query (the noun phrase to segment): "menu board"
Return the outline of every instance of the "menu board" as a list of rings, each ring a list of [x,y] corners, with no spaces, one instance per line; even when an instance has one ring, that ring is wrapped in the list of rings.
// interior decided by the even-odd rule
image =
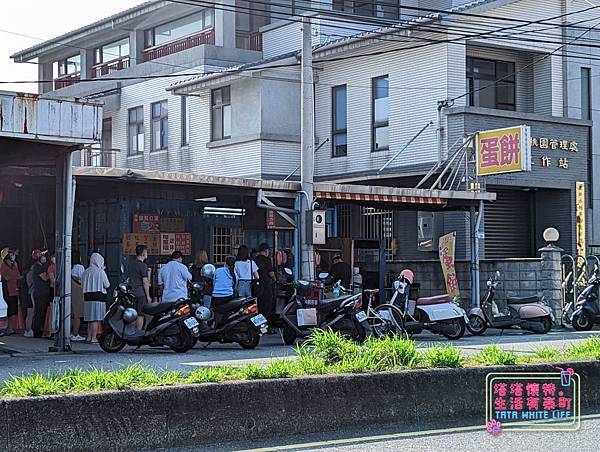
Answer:
[[[174,217],[160,217],[160,231],[166,233],[181,233],[185,232],[185,223],[184,218]]]
[[[133,217],[133,233],[160,233],[160,218],[158,214],[151,214],[135,213]]]
[[[169,255],[176,251],[180,251],[184,255],[188,256],[192,254],[192,243],[191,234],[187,233],[162,233],[160,236],[160,245],[161,255]]]
[[[137,245],[146,245],[148,248],[148,255],[157,256],[161,254],[161,249],[160,234],[128,233],[123,235],[123,246],[124,254],[128,256],[135,256],[135,249]]]

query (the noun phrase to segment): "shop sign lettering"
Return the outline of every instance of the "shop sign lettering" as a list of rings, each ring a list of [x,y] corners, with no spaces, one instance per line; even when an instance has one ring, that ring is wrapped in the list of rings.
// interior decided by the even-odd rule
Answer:
[[[509,128],[478,132],[476,140],[476,151],[477,173],[480,176],[492,175],[512,172],[531,171],[531,148],[530,131],[529,127],[524,125]]]

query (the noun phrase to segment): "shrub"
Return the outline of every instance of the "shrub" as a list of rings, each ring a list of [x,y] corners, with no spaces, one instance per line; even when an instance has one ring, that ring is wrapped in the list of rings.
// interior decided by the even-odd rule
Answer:
[[[352,341],[343,337],[341,333],[329,330],[315,330],[297,350],[300,356],[307,354],[312,355],[323,360],[328,364],[334,364],[342,361],[350,356],[355,356],[358,352],[360,347]]]
[[[493,345],[487,345],[483,347],[482,351],[473,358],[473,363],[484,365],[513,365],[517,363],[518,356],[512,351],[504,350],[495,344]]]
[[[584,341],[580,343],[573,344],[568,347],[565,352],[565,358],[569,359],[593,359],[600,360],[600,338],[595,336],[593,337],[589,337]]]
[[[442,367],[451,368],[459,368],[463,366],[464,359],[461,350],[451,345],[445,345],[441,346],[432,346],[420,355],[420,363],[427,367],[436,368]]]
[[[403,367],[413,367],[416,363],[418,359],[418,355],[415,342],[411,340],[403,339],[395,337],[387,337],[383,339],[368,338],[362,346],[361,354],[369,358],[369,370],[374,371],[382,371],[395,369]]]

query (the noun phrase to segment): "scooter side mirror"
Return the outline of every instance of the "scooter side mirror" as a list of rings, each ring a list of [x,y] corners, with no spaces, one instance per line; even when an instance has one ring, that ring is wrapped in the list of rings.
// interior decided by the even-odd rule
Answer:
[[[320,274],[319,272],[318,278],[324,280],[322,279],[327,279],[329,277],[329,273],[327,272],[322,272]]]
[[[499,278],[501,274],[499,270],[498,269],[495,273],[496,278]]]
[[[292,276],[293,274],[293,273],[291,269],[286,267],[285,269],[284,267],[284,273],[288,275],[288,276]]]

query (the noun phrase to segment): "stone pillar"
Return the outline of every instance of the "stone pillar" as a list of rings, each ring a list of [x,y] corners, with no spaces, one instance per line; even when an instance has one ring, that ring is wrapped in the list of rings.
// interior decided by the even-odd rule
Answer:
[[[145,39],[143,30],[131,30],[129,39],[130,53],[130,66],[133,66],[137,64],[141,64],[143,61],[143,53],[145,46]]]
[[[47,81],[47,83],[38,83],[38,93],[43,94],[53,90],[54,88],[52,80],[54,76],[53,69],[53,62],[40,62],[38,65],[38,81]]]
[[[542,262],[541,261],[542,275],[541,281],[543,295],[549,304],[555,316],[555,326],[562,326],[562,281],[561,260],[562,254],[564,250],[552,244],[549,244],[545,247],[540,249]]]
[[[225,8],[215,8],[214,14],[215,45],[223,47],[232,48],[236,48],[236,17],[234,7],[235,9],[235,0],[221,0],[220,3]]]

